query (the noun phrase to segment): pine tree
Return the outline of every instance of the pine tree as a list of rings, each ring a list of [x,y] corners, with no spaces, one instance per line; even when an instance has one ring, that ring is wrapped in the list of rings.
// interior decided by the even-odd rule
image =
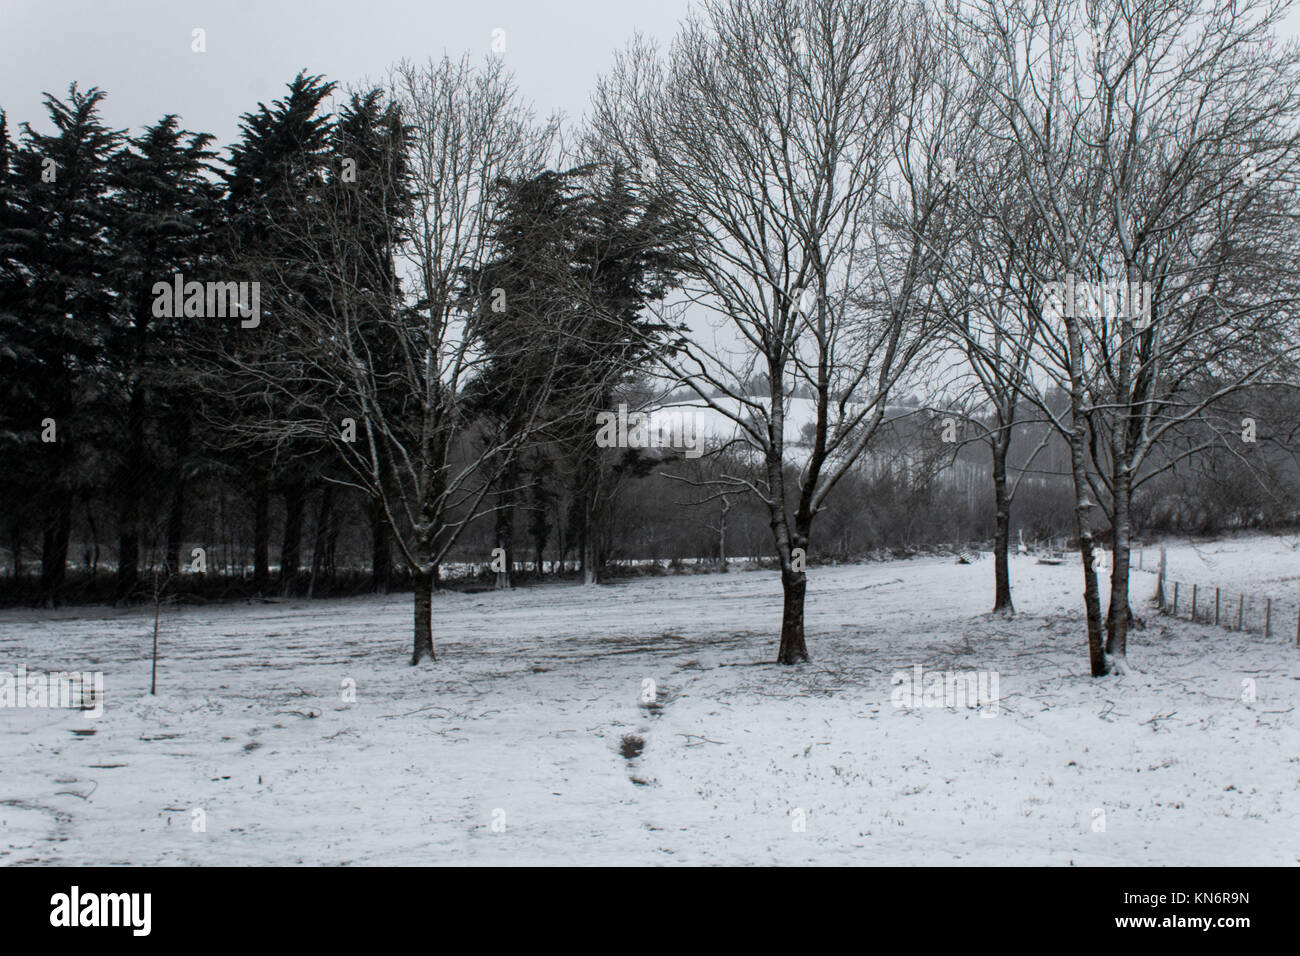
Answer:
[[[88,489],[94,469],[92,434],[102,423],[101,355],[105,342],[113,299],[107,279],[112,253],[104,240],[112,214],[108,196],[109,160],[124,135],[103,125],[98,109],[106,94],[95,87],[83,92],[73,83],[65,100],[46,93],[45,107],[55,132],[41,133],[24,123],[21,148],[6,148],[9,168],[5,237],[7,306],[0,315],[0,360],[12,363],[5,376],[13,401],[6,404],[4,432],[13,436],[32,463],[31,503],[40,523],[42,555],[40,599],[50,607],[59,602],[64,585],[74,502]]]
[[[558,377],[577,384],[582,378],[557,367],[578,354],[568,336],[581,304],[576,286],[575,245],[581,230],[579,197],[569,174],[549,170],[528,179],[497,183],[499,213],[491,231],[493,257],[479,268],[466,273],[463,294],[468,311],[474,318],[489,358],[470,388],[472,409],[485,420],[487,442],[511,446],[498,480],[495,498],[495,543],[504,559],[497,574],[497,587],[513,587],[514,548],[513,525],[520,487],[522,449],[515,446],[525,431],[526,398]],[[572,407],[573,402],[557,394],[558,405]]]
[[[118,518],[119,557],[115,596],[120,603],[131,599],[137,590],[142,498],[154,498],[147,512],[167,516],[165,566],[169,572],[177,571],[184,501],[185,455],[192,429],[193,402],[173,370],[184,366],[195,331],[192,320],[154,315],[152,290],[155,282],[171,283],[175,274],[201,275],[212,266],[212,234],[219,191],[211,176],[214,154],[209,148],[213,136],[181,130],[176,117],[169,114],[134,138],[113,157],[111,174],[114,214],[109,240],[115,253],[111,275],[117,296],[112,334],[106,354],[111,368],[111,402],[118,439],[111,445]]]
[[[587,388],[563,390],[581,404],[577,430],[569,434],[569,449],[575,459],[572,524],[578,533],[585,583],[597,584],[603,563],[602,528],[611,496],[611,470],[595,443],[595,415],[612,409],[616,393],[657,357],[671,350],[678,329],[656,319],[646,308],[674,287],[688,233],[666,196],[652,191],[639,191],[631,185],[621,166],[606,169],[593,166],[574,171],[588,180],[582,217],[583,230],[574,246],[582,296],[579,327],[573,337],[577,353],[566,367],[582,369]],[[613,474],[645,475],[649,468],[635,449],[614,457]]]
[[[672,287],[684,230],[672,217],[670,204],[654,194],[638,194],[621,170],[588,165],[560,172],[548,170],[529,179],[498,183],[499,214],[492,230],[493,257],[481,267],[466,274],[462,297],[480,329],[490,360],[472,386],[476,411],[486,418],[492,441],[510,441],[525,428],[514,416],[528,404],[522,399],[546,386],[551,396],[549,438],[574,459],[570,526],[579,538],[587,581],[596,583],[601,563],[599,539],[610,474],[644,476],[653,466],[636,450],[626,450],[607,465],[595,441],[595,414],[611,408],[615,393],[670,344],[674,329],[652,318],[645,307]],[[512,585],[514,512],[521,487],[521,449],[510,456],[498,482],[495,507],[496,543],[506,558],[496,586]],[[548,533],[535,504],[531,530],[535,539]],[[547,452],[539,447],[529,471],[539,472],[536,456]]]
[[[241,139],[230,150],[226,205],[229,222],[227,255],[233,269],[263,285],[259,326],[225,331],[215,350],[236,361],[224,365],[224,374],[238,376],[239,363],[277,350],[277,311],[293,307],[295,297],[325,297],[312,271],[311,243],[316,240],[313,204],[321,198],[332,162],[332,119],[321,107],[337,85],[302,71],[289,83],[287,95],[242,116]],[[269,584],[269,493],[277,485],[285,499],[285,532],[281,550],[281,593],[293,593],[300,559],[304,509],[318,446],[306,445],[287,436],[246,446],[254,505],[254,588],[262,593]],[[231,403],[211,405],[219,419],[231,425],[248,412]]]
[[[36,381],[30,365],[24,360],[30,345],[20,333],[29,276],[23,261],[24,244],[18,233],[23,212],[18,195],[20,187],[12,163],[17,147],[10,137],[6,113],[0,110],[0,497],[14,503],[31,501],[38,483],[31,453],[35,432],[27,426],[35,419]],[[6,510],[3,532],[13,558],[12,575],[16,581],[23,574],[23,545],[30,515],[27,508],[15,506]]]

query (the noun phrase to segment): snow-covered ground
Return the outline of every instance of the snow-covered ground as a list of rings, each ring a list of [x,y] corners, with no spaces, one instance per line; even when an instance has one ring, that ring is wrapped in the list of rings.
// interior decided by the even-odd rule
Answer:
[[[1300,860],[1300,651],[1287,640],[1174,622],[1146,611],[1155,575],[1133,576],[1147,626],[1132,637],[1130,675],[1088,679],[1075,563],[1047,566],[1022,556],[1011,563],[1017,619],[991,619],[992,562],[963,566],[943,559],[812,569],[806,621],[813,664],[794,669],[771,666],[780,607],[778,576],[770,571],[650,578],[590,590],[568,585],[434,598],[439,661],[409,668],[410,596],[164,610],[158,697],[148,696],[151,611],[0,612],[0,670],[102,670],[108,699],[101,719],[72,710],[0,709],[0,861],[81,864],[449,864],[845,863],[856,864],[1294,864]],[[891,676],[922,669],[996,672],[1000,700],[986,709],[893,706]],[[1282,538],[1199,546],[1219,575],[1265,571],[1279,584],[1300,573],[1300,555]],[[1170,563],[1192,560],[1171,542]]]
[[[1170,578],[1236,590],[1243,589],[1294,600],[1300,593],[1300,534],[1248,534],[1209,543],[1184,538],[1164,540]],[[1159,545],[1145,547],[1146,568],[1158,568]]]

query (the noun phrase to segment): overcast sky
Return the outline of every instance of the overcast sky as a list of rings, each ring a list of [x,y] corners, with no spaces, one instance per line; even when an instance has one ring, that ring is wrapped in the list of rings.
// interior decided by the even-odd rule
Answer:
[[[505,56],[522,89],[543,115],[559,109],[575,120],[585,111],[594,82],[636,30],[667,41],[691,4],[686,0],[296,0],[0,0],[0,107],[9,114],[11,136],[23,120],[44,128],[43,92],[63,94],[72,80],[109,92],[103,115],[111,125],[137,130],[169,112],[179,113],[186,128],[214,133],[223,147],[237,139],[239,115],[282,94],[287,83],[302,67],[346,84],[381,78],[390,64],[404,57],[422,60],[445,52],[490,54],[494,29],[505,30]],[[192,30],[205,29],[207,53],[192,53]]]
[[[388,66],[404,57],[419,59],[466,51],[489,54],[494,29],[505,30],[505,58],[541,116],[559,109],[574,121],[584,113],[596,78],[610,66],[613,54],[638,30],[667,43],[692,0],[0,0],[0,108],[8,111],[12,136],[24,120],[44,128],[43,91],[63,94],[72,80],[108,91],[104,114],[110,125],[137,131],[169,112],[178,113],[189,130],[213,132],[223,147],[237,139],[239,115],[282,94],[285,83],[303,67],[345,84],[381,79]],[[192,52],[192,30],[205,29],[207,53]],[[1300,9],[1291,15],[1289,36],[1300,36]]]

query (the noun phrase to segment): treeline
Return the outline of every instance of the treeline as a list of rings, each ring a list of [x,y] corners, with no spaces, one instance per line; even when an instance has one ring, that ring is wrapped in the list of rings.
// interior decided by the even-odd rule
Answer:
[[[102,90],[71,87],[66,97],[46,95],[50,133],[23,124],[16,138],[0,112],[0,473],[3,492],[4,601],[43,602],[143,599],[159,588],[209,596],[270,594],[316,596],[411,587],[412,565],[396,553],[392,524],[415,525],[419,516],[398,514],[313,430],[298,406],[315,404],[322,418],[332,398],[287,369],[322,312],[355,311],[350,332],[378,370],[372,399],[401,408],[402,336],[390,333],[422,307],[405,299],[419,282],[401,273],[416,183],[409,164],[422,160],[394,90],[352,91],[334,114],[326,108],[336,85],[302,72],[289,83],[284,97],[243,115],[240,139],[221,155],[209,134],[190,132],[171,114],[134,135],[104,125]],[[446,464],[464,469],[485,446],[504,450],[499,467],[449,505],[449,523],[466,531],[443,556],[455,566],[494,567],[497,587],[547,575],[599,576],[647,560],[725,568],[724,557],[771,558],[769,517],[748,495],[710,492],[708,482],[755,470],[745,455],[714,455],[691,471],[679,454],[596,448],[590,424],[594,411],[651,399],[645,378],[656,352],[671,347],[673,328],[647,317],[646,304],[671,289],[682,226],[615,168],[589,163],[495,180],[480,201],[492,209],[469,266],[448,277],[448,300],[480,328],[475,340],[486,356],[465,381],[457,410],[475,422]],[[817,559],[844,560],[991,538],[996,517],[984,474],[964,490],[951,477],[952,462],[987,464],[978,445],[940,443],[934,414],[919,422],[902,416],[828,498]],[[1276,486],[1246,481],[1222,456],[1166,479],[1134,505],[1138,530],[1212,530],[1293,520],[1283,502],[1295,470],[1279,466]],[[1040,430],[1022,422],[1013,467],[1033,466],[1011,526],[1032,538],[1069,534],[1066,450],[1058,437],[1047,455],[1028,461]],[[208,292],[187,304],[184,282],[259,283],[258,313],[209,314]],[[339,439],[365,415],[341,406],[329,411]],[[760,372],[747,383],[750,395],[769,390]],[[547,393],[545,409],[531,408],[527,394]]]
[[[0,456],[7,602],[137,601],[159,589],[206,596],[319,595],[411,587],[414,570],[395,539],[421,522],[339,456],[331,441],[356,444],[356,427],[386,427],[355,404],[330,407],[339,389],[301,372],[304,352],[332,349],[318,318],[343,316],[373,379],[361,391],[399,432],[408,413],[400,369],[413,360],[403,331],[420,330],[420,284],[398,246],[437,241],[411,232],[418,163],[430,161],[401,110],[401,89],[355,91],[331,114],[335,84],[301,72],[281,97],[242,116],[241,138],[224,152],[169,114],[136,135],[104,125],[99,88],[45,96],[50,133],[22,124],[16,137],[0,112]],[[443,276],[446,304],[472,325],[479,356],[459,355],[473,370],[458,390],[455,412],[470,422],[446,448],[445,468],[465,470],[492,448],[501,464],[448,501],[447,527],[466,531],[434,562],[433,587],[442,561],[498,567],[495,584],[508,587],[521,575],[575,575],[597,581],[605,569],[645,559],[715,565],[726,555],[771,556],[766,518],[744,496],[703,494],[658,472],[680,454],[596,448],[590,423],[595,411],[651,399],[644,375],[676,330],[647,316],[645,304],[669,290],[681,231],[664,203],[638,190],[618,168],[589,163],[499,177],[471,200],[491,211],[466,258]],[[839,559],[984,534],[987,522],[946,500],[934,455],[926,469],[862,472],[832,502],[842,532],[822,556]],[[470,85],[465,65],[443,61],[405,84]],[[742,455],[710,457],[711,474],[744,473],[754,465]],[[400,467],[380,461],[377,477],[400,486]],[[229,289],[252,302],[211,299]],[[545,392],[545,408],[530,407],[527,396]],[[376,457],[394,449],[362,439]],[[453,178],[430,169],[435,186]]]
[[[304,337],[318,350],[346,347],[366,352],[374,367],[366,399],[383,409],[396,436],[418,412],[399,382],[403,366],[422,360],[408,348],[432,293],[476,330],[457,359],[472,372],[453,388],[464,430],[445,449],[445,470],[470,469],[485,444],[498,449],[503,468],[466,485],[446,505],[448,534],[486,510],[494,515],[495,541],[514,565],[516,512],[525,507],[530,549],[596,569],[599,520],[620,475],[648,473],[635,451],[605,464],[586,427],[592,408],[611,405],[669,330],[644,318],[642,305],[670,282],[672,230],[661,207],[636,195],[618,172],[588,165],[561,170],[520,167],[478,185],[492,192],[463,198],[492,212],[434,290],[403,270],[398,244],[442,241],[410,229],[422,154],[392,90],[352,91],[333,114],[327,109],[336,84],[301,72],[280,99],[243,115],[240,139],[221,156],[209,134],[190,132],[171,114],[136,135],[104,125],[102,90],[77,88],[45,99],[51,133],[23,124],[16,138],[0,112],[0,455],[7,598],[53,605],[68,598],[134,601],[152,593],[158,573],[177,586],[228,593],[297,595],[389,587],[412,574],[392,531],[421,524],[419,508],[403,513],[337,456],[328,439],[302,420],[332,412],[339,388],[299,376]],[[445,61],[408,76],[408,93],[425,81],[480,95],[466,64]],[[356,403],[339,405],[334,439],[356,443],[356,429],[382,427]],[[322,313],[346,317],[351,342],[330,341],[311,320]],[[547,408],[526,410],[521,399],[558,374],[567,380],[547,383]],[[541,328],[564,325],[563,356],[547,350]],[[456,190],[455,172],[426,168],[429,186]],[[400,465],[381,463],[378,479],[401,485]],[[393,452],[361,434],[367,452]],[[424,220],[430,232],[464,224]]]

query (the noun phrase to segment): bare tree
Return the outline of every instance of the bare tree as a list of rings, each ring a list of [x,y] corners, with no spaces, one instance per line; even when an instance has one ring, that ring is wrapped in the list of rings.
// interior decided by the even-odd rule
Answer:
[[[1094,2],[985,0],[971,9],[954,7],[953,15],[996,60],[989,88],[1008,143],[1018,155],[1030,205],[1049,252],[1049,269],[1038,271],[1036,296],[1050,299],[1035,360],[1049,380],[1070,395],[1069,417],[1052,412],[1039,389],[1025,393],[1069,440],[1085,591],[1090,667],[1093,676],[1124,670],[1129,611],[1129,557],[1132,493],[1140,484],[1206,446],[1173,441],[1190,429],[1214,428],[1216,406],[1243,390],[1288,379],[1297,357],[1294,175],[1300,107],[1296,49],[1275,47],[1272,35],[1287,5],[1227,0],[1134,0],[1116,5]],[[1090,513],[1095,502],[1111,525],[1113,565],[1104,644]]]
[[[754,493],[768,510],[785,595],[778,663],[791,664],[809,659],[804,635],[805,565],[813,521],[834,486],[859,458],[884,420],[890,393],[931,338],[923,297],[939,254],[933,241],[945,195],[937,179],[951,91],[936,83],[928,13],[922,4],[883,5],[853,0],[711,0],[684,27],[666,58],[640,40],[623,53],[595,96],[594,127],[605,145],[668,194],[694,225],[696,242],[689,256],[686,313],[698,327],[664,363],[668,376],[691,385],[700,403],[730,418],[762,467],[760,477],[724,476],[724,484]],[[787,432],[792,400],[801,387],[808,394],[813,425],[807,447],[796,449]]]
[[[964,140],[959,175],[952,176],[954,232],[937,285],[936,305],[946,335],[963,357],[943,411],[968,407],[961,418],[976,438],[954,441],[954,453],[972,439],[986,444],[990,451],[996,525],[994,547],[995,583],[993,614],[1014,615],[1009,569],[1010,509],[1020,483],[1051,433],[1030,453],[1013,478],[1008,473],[1008,461],[1018,425],[1026,424],[1026,405],[1021,395],[1032,386],[1033,351],[1041,327],[1042,297],[1038,290],[1036,268],[1041,268],[1042,250],[1036,224],[1019,186],[1018,157],[1005,146],[1005,128],[999,127],[987,101],[987,83],[974,83],[965,116],[974,128]]]

